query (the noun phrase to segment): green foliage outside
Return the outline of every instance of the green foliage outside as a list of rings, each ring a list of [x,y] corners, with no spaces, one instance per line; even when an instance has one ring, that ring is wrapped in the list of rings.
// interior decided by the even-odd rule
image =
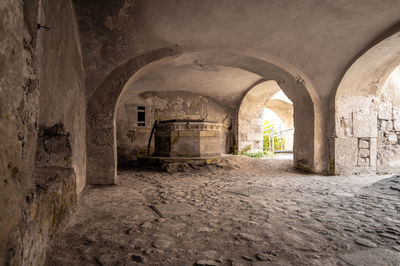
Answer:
[[[274,145],[274,150],[281,150],[281,140],[276,134],[273,138],[269,138],[268,135],[269,134],[273,132],[277,132],[278,131],[273,122],[271,121],[266,121],[268,120],[264,121],[263,130],[263,152],[255,153],[248,152],[252,149],[252,146],[250,145],[245,146],[241,151],[240,154],[243,155],[254,158],[258,158],[266,156],[271,157],[275,156],[274,152],[272,150],[272,145]],[[282,145],[284,148],[284,139]]]
[[[273,122],[269,121],[265,120],[267,121],[264,121],[263,132],[264,136],[263,137],[263,147],[264,153],[265,153],[271,150],[281,150],[281,141],[279,137],[275,135],[274,136],[274,137],[269,138],[268,134],[273,133],[271,132],[276,132],[278,131],[275,126]],[[284,147],[285,146],[283,141],[282,146]],[[274,149],[271,148],[274,147]]]
[[[240,154],[246,156],[254,158],[260,158],[264,156],[263,152],[253,153],[249,152],[252,148],[252,146],[251,145],[247,145],[242,149]]]

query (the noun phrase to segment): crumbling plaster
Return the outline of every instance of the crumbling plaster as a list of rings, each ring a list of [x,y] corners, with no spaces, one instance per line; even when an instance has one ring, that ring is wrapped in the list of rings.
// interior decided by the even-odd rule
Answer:
[[[176,47],[168,47],[144,54],[125,63],[111,72],[91,97],[89,101],[87,114],[88,150],[88,177],[89,183],[104,184],[115,184],[117,159],[116,150],[115,113],[117,102],[122,92],[143,75],[150,72],[153,67],[179,59],[179,55],[186,51]],[[294,151],[296,164],[318,171],[324,170],[322,157],[323,149],[322,143],[323,135],[314,134],[314,123],[322,123],[320,112],[314,111],[318,108],[313,105],[308,89],[308,84],[299,76],[294,77],[288,72],[274,64],[252,57],[227,51],[213,50],[208,51],[196,52],[191,57],[201,58],[201,62],[208,65],[234,67],[254,73],[268,80],[275,80],[286,94],[294,101],[294,121],[298,124],[295,138],[301,145]]]
[[[0,133],[2,137],[0,153],[0,210],[0,265],[40,265],[44,263],[47,246],[62,224],[66,221],[69,213],[76,208],[77,194],[85,184],[84,178],[85,136],[83,71],[73,7],[71,1],[7,1],[0,1],[0,34],[3,38],[0,47]],[[55,152],[43,160],[39,160],[38,151],[43,148]],[[65,124],[68,132],[61,126],[55,131],[50,130],[52,123]],[[38,23],[51,29],[38,28]],[[59,142],[50,141],[55,135]],[[62,166],[58,158],[63,158]],[[53,112],[47,114],[45,110]],[[76,143],[80,146],[78,150]]]
[[[376,164],[377,168],[376,172],[381,174],[390,173],[398,173],[400,170],[400,67],[397,67],[395,71],[393,71],[379,94],[378,103],[377,140],[377,160]]]
[[[376,173],[377,154],[378,120],[379,112],[383,105],[380,100],[379,96],[389,76],[400,63],[400,32],[393,34],[374,45],[361,55],[349,68],[344,75],[340,83],[335,96],[334,112],[331,113],[335,115],[334,123],[328,124],[330,133],[330,158],[331,172],[337,174],[362,173]],[[363,150],[359,145],[365,141],[369,141],[369,156],[361,155]]]
[[[87,99],[96,98],[97,91],[103,87],[104,77],[110,75],[128,61],[164,47],[180,50],[184,53],[202,50],[214,50],[231,51],[272,63],[286,70],[294,77],[298,77],[300,82],[304,81],[312,100],[314,113],[312,134],[314,141],[312,160],[306,160],[314,171],[324,171],[329,163],[328,156],[328,140],[326,128],[330,125],[329,109],[331,97],[337,87],[338,79],[353,59],[371,42],[399,21],[395,7],[398,0],[390,0],[383,3],[370,0],[366,1],[347,1],[323,2],[315,0],[298,1],[252,1],[243,5],[243,1],[180,1],[176,0],[162,1],[143,1],[127,0],[114,3],[103,1],[76,1],[76,6],[84,55],[85,77],[87,84]],[[198,59],[199,64],[210,64]],[[115,156],[108,151],[109,156]],[[109,174],[116,174],[110,170]]]
[[[182,91],[151,91],[143,92],[138,95],[134,95],[132,91],[136,86],[129,91],[129,97],[127,97],[128,91],[121,96],[121,100],[117,107],[117,133],[118,163],[123,163],[128,161],[137,159],[138,155],[145,155],[147,151],[147,147],[151,131],[155,121],[178,119],[202,119],[206,121],[213,121],[223,123],[221,130],[221,137],[220,152],[225,153],[230,152],[231,134],[229,128],[231,128],[231,114],[225,109],[220,106],[216,101],[211,98],[188,92]],[[145,126],[137,126],[138,106],[145,106]],[[151,152],[154,151],[154,136],[153,136],[151,148]]]
[[[82,57],[77,26],[75,20],[74,10],[69,0],[62,4],[58,1],[43,1],[43,5],[40,12],[39,23],[44,25],[50,27],[50,30],[40,30],[39,37],[40,42],[38,54],[39,61],[40,101],[39,127],[50,127],[58,123],[62,123],[66,131],[70,134],[72,150],[71,159],[71,166],[74,168],[77,179],[77,192],[80,193],[86,184],[86,113],[84,74],[82,62]]]

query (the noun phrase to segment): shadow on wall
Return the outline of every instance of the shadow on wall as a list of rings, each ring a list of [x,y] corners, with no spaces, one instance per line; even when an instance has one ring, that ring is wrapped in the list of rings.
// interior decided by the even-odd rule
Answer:
[[[35,189],[26,200],[28,204],[26,212],[28,227],[24,237],[25,247],[32,246],[26,249],[24,256],[26,261],[34,261],[34,257],[40,261],[44,261],[44,253],[40,252],[41,248],[45,248],[58,230],[66,222],[68,217],[77,207],[76,175],[72,165],[71,158],[72,154],[70,134],[64,131],[63,124],[59,123],[49,127],[41,127],[39,132],[34,175],[34,181]]]

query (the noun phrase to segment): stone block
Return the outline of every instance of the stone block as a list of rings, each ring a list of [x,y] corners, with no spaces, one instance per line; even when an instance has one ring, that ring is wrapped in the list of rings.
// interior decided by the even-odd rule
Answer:
[[[377,138],[371,138],[370,141],[370,158],[369,156],[370,163],[368,163],[372,166],[376,166],[377,156]]]
[[[387,131],[392,131],[393,129],[393,122],[394,121],[391,120],[387,121],[386,128]]]
[[[400,108],[395,106],[393,106],[393,110],[392,117],[393,120],[400,120]]]
[[[172,120],[168,121],[160,121],[159,126],[155,134],[155,156],[180,157],[195,157],[218,156],[221,154],[221,127],[220,123],[188,120]]]
[[[393,129],[396,131],[400,131],[400,119],[395,119],[397,120],[393,120]]]
[[[378,126],[379,124],[379,130],[383,131],[386,130],[387,126],[387,121],[385,120],[377,120],[379,121]]]
[[[369,149],[370,144],[369,141],[369,140],[364,139],[360,139],[359,142],[359,148],[362,149]]]
[[[391,131],[388,135],[388,137],[387,137],[390,144],[393,145],[397,144],[398,142],[398,138],[396,133],[392,132]]]
[[[335,174],[350,174],[354,173],[355,168],[357,164],[358,144],[358,139],[354,138],[335,138],[334,140],[335,152],[335,156],[334,160],[335,166]]]
[[[366,111],[359,111],[353,112],[353,133],[354,137],[361,138],[376,137],[377,135],[377,114],[373,110],[370,110]]]
[[[359,157],[357,161],[357,165],[360,166],[368,166],[370,165],[369,158],[361,158]]]
[[[370,150],[368,149],[359,149],[359,157],[364,158],[368,158],[370,155]]]
[[[392,118],[392,114],[393,108],[391,103],[389,102],[381,102],[383,103],[379,104],[378,119],[389,120],[393,119]]]

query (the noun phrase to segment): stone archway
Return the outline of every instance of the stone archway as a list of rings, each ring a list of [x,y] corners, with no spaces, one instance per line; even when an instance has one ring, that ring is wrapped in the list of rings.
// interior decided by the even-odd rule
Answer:
[[[378,98],[379,94],[392,71],[400,64],[400,31],[376,43],[355,60],[345,73],[336,91],[334,102],[335,109],[334,113],[335,117],[330,140],[331,150],[330,156],[331,160],[330,167],[330,172],[336,174],[354,174],[376,173],[378,130],[378,123],[383,111],[390,111],[390,115],[393,110],[383,110]]]
[[[238,106],[237,114],[238,132],[238,152],[241,152],[245,149],[252,153],[256,153],[263,152],[263,114],[265,106],[280,89],[278,85],[275,81],[271,80],[269,81],[265,81],[254,86],[250,89],[246,93]]]
[[[265,108],[267,108],[271,110],[277,114],[280,118],[284,124],[285,128],[293,128],[294,124],[293,117],[293,105],[290,103],[286,101],[278,99],[272,99],[266,104]]]
[[[228,51],[212,50],[201,51],[185,50],[180,47],[174,47],[168,47],[149,52],[128,61],[111,72],[93,94],[88,103],[87,114],[87,179],[89,184],[115,184],[117,164],[115,123],[115,111],[120,96],[127,84],[134,81],[140,74],[150,70],[153,64],[161,64],[167,60],[186,53],[195,53],[199,55],[206,61],[212,64],[239,68],[259,75],[267,80],[275,80],[289,98],[293,99],[295,110],[295,120],[298,124],[295,140],[298,144],[295,150],[295,164],[316,171],[324,170],[320,163],[315,160],[316,156],[320,157],[324,153],[322,144],[324,136],[318,133],[315,125],[321,123],[322,114],[318,110],[320,109],[318,99],[312,99],[311,95],[315,95],[312,85],[305,82],[306,78],[299,75],[295,76],[288,71],[272,63],[257,58]]]

